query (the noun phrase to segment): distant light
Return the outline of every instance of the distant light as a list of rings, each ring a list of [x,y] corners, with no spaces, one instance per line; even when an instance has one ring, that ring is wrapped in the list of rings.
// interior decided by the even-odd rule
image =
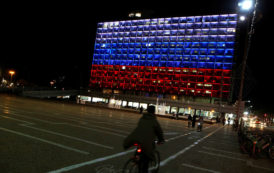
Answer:
[[[141,17],[141,13],[137,13],[136,12],[135,17]]]
[[[130,13],[129,16],[130,17],[134,17],[136,15],[134,13]]]
[[[14,75],[15,73],[15,71],[11,70],[10,69],[9,74]]]
[[[245,21],[246,17],[245,19],[245,16],[240,16],[240,21]]]
[[[128,16],[132,18],[135,17],[141,17],[141,13],[139,12],[135,12],[137,13],[129,13],[129,15]]]
[[[241,9],[242,10],[246,11],[251,9],[253,5],[253,1],[251,0],[245,0],[239,3],[238,4],[238,5]]]
[[[242,114],[247,115],[249,114],[249,113],[247,111]]]
[[[177,97],[174,95],[172,97],[173,100],[176,100]]]

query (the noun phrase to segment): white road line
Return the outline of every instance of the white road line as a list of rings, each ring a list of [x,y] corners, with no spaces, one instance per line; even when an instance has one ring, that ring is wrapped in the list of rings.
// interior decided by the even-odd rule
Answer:
[[[217,149],[209,147],[205,147],[203,146],[202,148],[209,150],[220,152],[225,153],[237,155],[243,156],[243,154],[234,152],[232,152],[224,150]]]
[[[75,137],[70,136],[63,134],[47,130],[34,127],[33,127],[29,125],[34,125],[34,123],[29,122],[22,120],[10,117],[4,116],[0,116],[1,117],[8,118],[6,119],[11,119],[17,121],[23,122],[26,124],[22,124],[20,125],[28,128],[31,128],[36,130],[41,131],[48,133],[51,133],[52,134],[61,136],[75,140],[76,140],[90,144],[105,148],[110,149],[114,149],[113,147],[100,144],[90,141],[89,141]],[[64,124],[66,125],[65,122]]]
[[[62,115],[62,117],[58,116],[59,117],[48,115],[41,115],[43,116],[57,118],[76,122],[78,123],[83,121],[88,122],[97,123],[101,123],[111,125],[121,126],[126,127],[131,127],[129,128],[133,127],[128,125],[129,124],[118,125],[123,123],[121,123],[114,121],[113,123],[109,122],[101,122],[97,121],[99,120],[98,118],[90,117],[86,117],[85,119],[76,117],[72,117],[71,115],[67,115],[67,117],[63,117]],[[17,113],[25,112],[26,113],[34,113],[29,111],[24,111],[20,110],[20,112],[15,109],[12,114],[19,116],[26,117],[24,118],[29,118],[29,116],[18,115]],[[38,121],[48,123],[57,124],[49,121],[33,118],[34,120],[36,119]],[[53,113],[51,114],[60,115],[59,113],[58,113]],[[64,112],[63,116],[65,114]]]
[[[181,165],[183,166],[195,169],[202,171],[214,173],[220,173],[220,172],[208,169],[199,167],[193,165],[187,164],[186,165],[185,163]]]
[[[26,125],[20,125],[28,128],[30,128],[40,131],[56,135],[64,137],[75,140],[87,143],[93,145],[104,148],[110,149],[114,149],[113,147],[109,146],[108,146],[101,144],[86,140],[75,137],[70,136],[60,133],[47,130],[43,129],[30,126]]]
[[[66,167],[56,170],[48,172],[49,173],[59,173],[68,171],[79,168],[80,167],[81,167],[93,164],[111,159],[117,157],[122,156],[124,155],[132,152],[136,150],[134,149],[124,152],[119,153],[112,155],[104,157],[89,161],[73,165]],[[177,136],[177,138],[182,137],[186,135],[188,135],[192,133],[188,133],[183,135]],[[166,142],[167,142],[171,140],[166,140]]]
[[[164,135],[177,135],[179,133],[177,132],[165,132]]]
[[[226,155],[213,153],[204,151],[197,151],[204,154],[212,155],[213,156],[226,158],[235,160],[244,161],[246,160],[244,159],[240,159],[242,158],[228,156]]]
[[[73,165],[58,169],[59,170],[56,170],[48,172],[49,173],[59,173],[68,171],[79,168],[85,166],[100,162],[117,157],[127,154],[136,150],[134,149],[127,151],[104,157],[89,161]],[[188,147],[185,148],[178,153],[170,157],[163,161],[161,161],[160,166],[164,166],[165,165],[170,161],[174,159],[185,152],[186,151],[190,149],[196,145],[200,142],[213,134],[222,128],[224,127],[221,127],[210,133],[204,137],[198,140],[194,143]]]
[[[217,129],[210,133],[204,137],[198,140],[191,145],[185,148],[173,155],[162,161],[161,160],[160,166],[164,166],[169,162],[172,160],[176,159],[176,158],[192,148],[199,143],[210,136],[218,131],[224,127],[221,127]]]
[[[28,119],[29,119],[41,122],[51,124],[58,124],[60,123],[56,123],[49,121],[40,119],[27,116],[16,114],[18,113],[10,113],[6,115],[13,115],[21,117]]]
[[[37,118],[33,118],[28,116],[24,116],[15,114],[11,114],[13,115],[26,118],[28,119],[32,119],[33,120],[42,122],[56,125],[67,125],[80,128],[87,129],[93,131],[100,132],[113,135],[125,138],[127,136],[123,135],[117,133],[104,131],[99,129],[95,129],[83,126],[80,126],[67,123],[56,123],[43,120]],[[29,124],[34,124],[23,120],[21,120],[14,118],[6,116],[1,116],[3,117],[19,121],[25,122]],[[98,126],[93,126],[95,127],[104,129],[113,130],[109,128],[106,128]]]
[[[271,168],[261,167],[263,166],[254,165],[252,161],[248,161],[246,162],[248,167],[249,166],[259,169],[263,169],[271,172],[274,172],[274,171],[273,167],[271,170]]]
[[[191,134],[192,133],[188,133],[186,134],[185,134],[174,137],[167,139],[166,142],[167,142],[180,138]]]
[[[232,143],[228,142],[228,143],[224,141],[225,142],[211,140],[209,140],[206,142],[213,143],[218,143],[220,145],[225,145],[235,147],[235,146],[237,147],[240,145],[236,143]]]
[[[117,133],[104,131],[99,129],[94,129],[89,127],[83,126],[74,125],[70,124],[65,124],[73,127],[76,127],[81,128],[93,131],[100,132],[113,135],[120,137],[126,138],[125,137],[127,136],[123,135]]]
[[[32,139],[40,141],[46,143],[56,146],[60,147],[61,148],[76,152],[81,154],[88,155],[91,153],[84,151],[83,151],[73,148],[60,144],[50,141],[40,138],[39,138],[26,134],[12,130],[1,127],[0,126],[0,130],[4,131],[18,135]]]
[[[32,122],[28,122],[28,121],[21,120],[7,116],[0,116],[0,117],[13,120],[25,123],[26,124],[30,124],[28,125],[33,124]]]
[[[274,172],[274,170],[270,168],[263,167],[256,165],[254,165],[251,161],[251,164],[249,160],[248,160],[235,157],[227,156],[222,154],[218,154],[202,151],[198,151],[198,152],[214,156],[219,157],[230,159],[241,161],[243,161],[247,163],[247,166],[254,167],[254,168],[263,169],[269,171]]]
[[[59,173],[68,171],[79,168],[80,167],[81,167],[93,164],[107,160],[118,157],[122,156],[135,151],[135,149],[131,149],[133,150],[129,150],[124,152],[117,153],[109,156],[103,157],[93,160],[92,160],[85,162],[69,166],[63,168],[48,172],[49,173]]]
[[[60,116],[56,117],[48,115],[46,115],[47,117],[51,117],[59,119],[67,120],[77,122],[77,123],[85,121],[90,122],[92,121],[89,121],[82,119],[77,118],[73,118],[59,117]],[[110,128],[103,127],[95,125],[90,125],[90,124],[88,125],[94,127],[108,130],[120,133],[125,133],[124,131],[120,130],[118,130]],[[108,132],[111,134],[116,134],[118,133]],[[65,124],[73,126],[71,125],[73,124],[68,123]],[[116,135],[119,136],[124,137],[126,136],[120,135]],[[78,127],[82,127],[80,126],[75,125],[76,128],[76,126]],[[52,123],[55,124],[59,124],[57,123]],[[29,116],[28,117],[31,119]],[[103,132],[105,131],[100,131]],[[42,121],[44,121],[43,119]]]

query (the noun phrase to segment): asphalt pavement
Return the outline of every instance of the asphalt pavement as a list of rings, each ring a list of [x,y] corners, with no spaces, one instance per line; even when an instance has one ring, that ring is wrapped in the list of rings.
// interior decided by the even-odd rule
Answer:
[[[125,151],[122,147],[123,140],[136,126],[141,115],[137,113],[125,111],[108,109],[99,107],[63,103],[5,95],[0,95],[0,173],[37,173],[44,172],[59,173],[63,172],[84,173],[121,173],[124,163],[134,154],[134,148]],[[232,131],[232,127],[215,124],[204,124],[203,132],[197,132],[195,128],[187,128],[187,121],[157,117],[164,131],[166,143],[157,147],[161,157],[160,173],[200,173],[204,172],[221,173],[229,173],[233,172],[238,173],[261,173],[274,172],[274,161],[264,157],[255,160],[247,155],[240,152],[236,133]]]

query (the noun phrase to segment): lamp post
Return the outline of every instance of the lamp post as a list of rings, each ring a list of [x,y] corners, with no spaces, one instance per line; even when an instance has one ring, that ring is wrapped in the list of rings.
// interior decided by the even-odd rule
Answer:
[[[12,78],[15,73],[15,71],[11,70],[10,69],[9,74],[11,75],[11,79],[10,82],[12,82]]]
[[[241,78],[240,85],[238,100],[237,111],[237,117],[240,118],[242,101],[244,84],[244,77],[246,65],[247,60],[249,52],[251,46],[251,42],[252,36],[254,33],[254,27],[256,15],[256,9],[258,2],[258,0],[255,0],[255,4],[253,0],[244,0],[238,4],[239,7],[240,19],[242,22],[246,22],[248,26],[247,27],[247,34],[245,40],[245,44],[243,57],[242,64]],[[251,21],[250,30],[249,27],[249,20],[244,21],[246,20],[244,19],[249,19],[249,17],[252,17]],[[253,16],[251,16],[251,11],[253,8]]]

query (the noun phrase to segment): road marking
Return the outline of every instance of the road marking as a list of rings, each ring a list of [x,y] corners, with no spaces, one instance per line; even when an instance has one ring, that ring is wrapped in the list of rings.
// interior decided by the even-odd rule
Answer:
[[[113,147],[100,144],[90,141],[89,141],[75,137],[70,136],[63,134],[47,130],[43,129],[30,126],[30,125],[34,125],[34,123],[29,122],[22,120],[10,117],[4,116],[0,116],[1,117],[8,118],[6,119],[11,119],[17,121],[23,122],[26,124],[20,124],[20,125],[25,127],[34,129],[40,131],[41,131],[52,134],[57,135],[68,138],[75,140],[76,140],[90,144],[101,147],[109,149],[114,149]]]
[[[202,148],[209,150],[220,152],[231,154],[243,156],[243,154],[234,152],[232,152],[224,150],[217,149],[209,147],[205,147],[203,146]]]
[[[229,146],[236,147],[240,146],[238,145],[240,144],[227,142],[223,141],[225,142],[211,140],[208,140],[209,143],[218,143],[220,145],[224,145]]]
[[[183,166],[195,169],[207,172],[216,173],[221,173],[218,171],[216,171],[204,168],[198,167],[193,165],[187,164],[186,165],[185,163],[181,165]]]
[[[69,124],[65,124],[73,127],[76,127],[86,129],[88,130],[100,132],[113,135],[120,137],[126,138],[125,137],[127,136],[123,135],[117,133],[104,131],[99,129],[95,129],[88,127],[75,125]]]
[[[82,139],[75,137],[70,136],[60,133],[47,130],[43,129],[30,126],[26,125],[20,125],[28,128],[30,128],[40,131],[56,135],[64,137],[75,140],[87,143],[93,145],[104,148],[110,149],[114,149],[113,147],[100,144],[90,141]]]
[[[21,122],[24,122],[26,124],[35,124],[27,121],[21,120],[7,116],[3,116],[1,115],[0,117],[13,120]]]
[[[272,172],[274,172],[274,169],[272,168],[273,169],[269,168],[263,167],[255,165],[254,165],[252,161],[246,161],[246,165],[249,166],[260,169],[262,169]]]
[[[177,135],[179,133],[177,132],[165,132],[164,135]]]
[[[111,122],[101,122],[97,121],[100,119],[93,117],[86,117],[85,119],[81,118],[73,117],[71,115],[67,115],[67,117],[63,117],[57,116],[59,117],[49,115],[47,114],[48,115],[43,115],[43,116],[56,118],[72,121],[83,124],[87,124],[87,122],[98,123],[102,123],[110,125],[122,126],[127,127],[133,127],[126,124],[127,125],[120,123],[122,122],[117,121]],[[17,113],[23,112],[28,113],[33,113],[29,111],[24,111],[20,110],[20,112],[14,109],[12,114],[19,116],[21,116],[26,118],[30,118],[29,116],[18,115]],[[60,123],[56,123],[48,121],[35,118],[32,118],[33,119],[42,122],[53,124],[58,124]],[[60,113],[54,113],[52,114],[59,115],[60,115]],[[121,124],[123,125],[118,125]],[[83,122],[84,121],[86,122]]]
[[[87,123],[82,121],[88,121],[86,120],[77,118],[73,118],[69,117],[70,118],[62,117],[56,117],[49,115],[45,115],[48,117],[58,118],[60,119],[72,121],[82,124]],[[125,133],[125,131],[113,129],[111,128],[103,127],[95,125],[90,125],[93,127],[109,130],[120,133]],[[38,120],[42,121],[52,124],[61,124],[59,123],[55,123],[39,119],[35,118],[34,119],[34,120],[40,121]],[[117,134],[118,133],[108,132],[111,134],[116,134],[118,136],[125,137],[125,136]],[[61,123],[64,124],[71,125],[72,127],[72,124],[68,123]],[[30,118],[32,117],[27,116],[29,119],[33,119],[34,118]],[[95,123],[93,121],[89,121],[87,122],[91,122]],[[76,126],[79,127],[83,127],[81,126]],[[22,116],[20,115],[19,115],[17,116]],[[100,132],[105,132],[103,131],[102,131]]]
[[[169,162],[172,160],[176,159],[176,158],[192,148],[199,143],[205,139],[212,135],[224,127],[221,127],[217,129],[210,133],[204,137],[198,140],[191,145],[187,147],[173,155],[162,161],[161,160],[160,166],[164,166]]]
[[[75,125],[67,123],[56,123],[48,121],[42,120],[37,118],[33,118],[28,116],[24,116],[15,114],[11,114],[17,116],[21,117],[20,116],[25,118],[34,120],[46,123],[57,125],[67,125],[80,128],[87,129],[93,131],[100,132],[113,135],[125,138],[127,136],[123,135],[117,133],[104,131],[99,129],[95,129],[87,127]],[[0,116],[2,117],[11,119],[24,122],[28,124],[27,125],[33,124],[35,123],[26,122],[28,121],[21,120],[14,118],[6,116]],[[109,128],[106,128],[98,126],[93,126],[99,128],[113,130]]]
[[[238,157],[233,157],[221,154],[217,154],[209,152],[203,151],[198,151],[198,152],[210,155],[220,157],[231,159],[235,160],[244,161],[245,161],[245,159],[237,158]]]
[[[192,133],[188,133],[186,134],[185,134],[174,137],[167,139],[166,142],[167,142],[180,138],[191,134]]]
[[[198,152],[214,156],[221,157],[229,159],[237,160],[246,162],[247,166],[254,167],[254,168],[263,169],[269,171],[274,172],[274,170],[270,168],[263,167],[256,165],[253,164],[252,161],[251,161],[244,159],[234,157],[228,156],[222,154],[218,154],[202,151],[198,151]]]
[[[7,115],[13,115],[21,117],[28,119],[29,119],[41,122],[51,124],[59,124],[61,123],[56,123],[49,121],[40,119],[27,116],[16,114],[18,113],[10,113]]]
[[[91,153],[84,151],[83,151],[73,148],[60,144],[50,141],[40,138],[36,137],[23,133],[8,129],[1,127],[0,126],[0,130],[8,132],[19,135],[25,137],[36,140],[46,143],[56,146],[60,147],[61,148],[76,152],[81,154],[88,155]]]
[[[80,167],[81,167],[93,164],[104,161],[118,157],[122,156],[135,151],[137,149],[131,149],[133,150],[129,150],[124,152],[117,153],[109,156],[99,158],[85,162],[69,166],[62,168],[52,171],[48,172],[49,173],[59,173],[68,171],[79,168]]]

